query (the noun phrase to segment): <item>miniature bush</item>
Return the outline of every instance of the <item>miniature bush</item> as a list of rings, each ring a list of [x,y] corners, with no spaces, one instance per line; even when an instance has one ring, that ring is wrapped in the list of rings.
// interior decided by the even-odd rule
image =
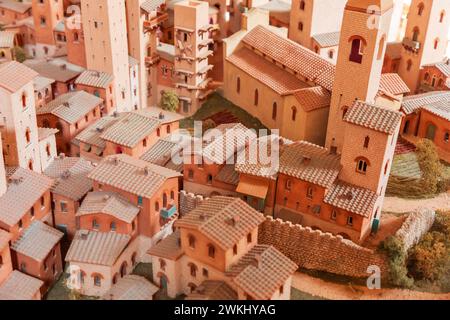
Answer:
[[[438,185],[443,177],[444,169],[442,163],[441,165],[440,159],[435,146],[433,142],[427,139],[422,139],[417,145],[417,156],[420,168],[422,172],[423,192],[426,193],[434,193],[438,192]]]
[[[23,63],[27,58],[25,51],[20,47],[19,46],[15,46],[13,50],[14,50],[14,52],[15,60],[21,63]]]
[[[160,105],[158,106],[164,110],[172,112],[176,112],[178,110],[179,106],[179,99],[176,93],[172,91],[163,91],[161,96]]]
[[[400,239],[394,236],[389,236],[382,244],[382,248],[386,253],[388,258],[389,274],[389,281],[394,285],[408,288],[412,287],[414,283],[414,279],[408,277],[408,270],[406,264],[407,258],[407,254],[404,249],[404,245]]]

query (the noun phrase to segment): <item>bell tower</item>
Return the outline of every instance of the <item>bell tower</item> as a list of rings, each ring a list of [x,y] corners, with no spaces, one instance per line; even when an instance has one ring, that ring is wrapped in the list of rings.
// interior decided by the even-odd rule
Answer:
[[[55,29],[59,23],[63,20],[64,16],[63,0],[32,0],[32,11],[35,31],[36,49],[37,57],[50,56],[54,54],[57,47],[57,40],[54,35]]]
[[[331,151],[341,153],[344,139],[344,127],[343,120],[346,113],[356,100],[373,103],[379,88],[382,68],[393,9],[393,0],[370,0],[366,1],[354,0],[349,0],[345,8],[340,39],[339,52],[332,95],[327,133],[326,145]]]

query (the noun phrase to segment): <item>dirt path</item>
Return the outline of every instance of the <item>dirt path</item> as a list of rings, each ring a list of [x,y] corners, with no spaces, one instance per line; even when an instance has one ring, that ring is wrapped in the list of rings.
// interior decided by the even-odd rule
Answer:
[[[368,288],[360,286],[355,286],[351,287],[348,285],[334,283],[325,281],[321,279],[315,278],[305,274],[298,272],[294,274],[293,279],[292,286],[301,291],[316,296],[332,300],[450,300],[450,293],[446,294],[437,294],[420,292],[416,291],[397,289],[391,289],[369,290]]]
[[[450,210],[450,190],[449,192],[441,194],[434,198],[430,199],[403,199],[395,197],[386,197],[384,201],[383,211],[387,212],[398,213],[404,213],[413,211],[416,209],[424,207],[436,210]]]

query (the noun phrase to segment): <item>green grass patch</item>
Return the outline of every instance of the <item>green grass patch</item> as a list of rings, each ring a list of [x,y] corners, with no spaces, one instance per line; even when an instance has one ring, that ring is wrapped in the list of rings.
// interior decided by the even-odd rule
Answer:
[[[303,292],[293,287],[291,289],[291,300],[329,300],[321,297],[315,296],[314,296],[308,293]]]

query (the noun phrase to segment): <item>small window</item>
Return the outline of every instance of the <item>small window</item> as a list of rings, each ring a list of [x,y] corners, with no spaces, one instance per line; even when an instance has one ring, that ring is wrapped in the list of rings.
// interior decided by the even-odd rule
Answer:
[[[160,269],[165,270],[166,264],[165,260],[161,259],[159,259]]]
[[[349,59],[352,63],[353,62],[361,64],[362,63],[363,53],[363,49],[364,45],[362,39],[358,38],[354,38],[351,42],[351,51]]]
[[[363,174],[367,173],[368,165],[368,161],[365,159],[360,159],[358,160],[357,161],[357,166],[356,171]]]
[[[190,275],[195,278],[196,276],[197,268],[195,264],[191,263],[189,266],[190,270]]]
[[[61,200],[60,205],[61,212],[68,212],[67,204],[66,202],[62,202]]]
[[[23,93],[22,96],[22,104],[23,108],[26,108],[27,106],[27,98],[25,93]]]
[[[259,100],[259,93],[257,89],[256,88],[254,95],[254,105],[257,106],[258,106]]]
[[[138,196],[138,205],[141,206],[143,205],[143,197],[142,196]]]
[[[407,71],[411,71],[413,63],[412,60],[408,60],[407,63]]]
[[[443,11],[440,13],[440,17],[439,22],[442,23],[443,23],[445,16],[445,11]]]
[[[312,199],[313,197],[313,189],[312,187],[308,187],[307,190],[307,198]]]
[[[292,187],[292,182],[289,178],[287,181],[286,179],[285,189],[290,191]]]
[[[364,148],[367,149],[368,149],[370,141],[370,137],[366,136],[364,142]]]
[[[294,122],[296,121],[297,113],[297,108],[294,106],[293,105],[291,109],[292,111],[292,117],[291,117]]]
[[[247,236],[247,243],[251,243],[252,241],[252,233],[248,233]]]
[[[448,132],[447,131],[444,135],[444,142],[447,143],[449,142],[450,138],[450,133]]]
[[[424,9],[425,7],[423,3],[420,3],[418,6],[418,15],[421,16],[423,15]]]
[[[334,57],[334,50],[330,50],[329,49],[328,54],[329,59],[333,59]]]
[[[237,255],[238,253],[238,246],[235,244],[233,247],[233,255]]]
[[[434,45],[434,49],[437,50],[439,46],[439,43],[440,41],[438,37],[436,40],[435,38]]]
[[[274,102],[272,108],[272,119],[275,120],[276,120],[277,116],[277,104],[278,103]]]
[[[207,177],[207,184],[212,184],[213,180],[213,177],[210,173]]]
[[[208,255],[209,257],[214,259],[215,257],[215,253],[216,251],[214,246],[210,244],[209,246],[208,244]]]
[[[190,235],[188,237],[188,241],[189,247],[193,249],[195,248],[196,240],[194,236]]]
[[[337,211],[333,209],[331,215],[331,220],[334,220],[334,222],[337,218]]]
[[[207,269],[203,268],[202,272],[203,276],[203,277],[208,278],[209,277],[209,273]]]
[[[301,1],[300,2],[300,10],[304,11],[305,9],[305,1],[303,0]]]
[[[117,230],[117,227],[115,222],[111,222],[110,227],[111,231],[113,231],[113,232]]]
[[[236,86],[236,90],[239,95],[241,88],[241,82],[240,77],[237,77]]]
[[[92,226],[94,230],[98,230],[100,226],[95,218],[92,222]]]
[[[351,216],[350,215],[347,219],[347,225],[352,226],[353,226],[353,217]]]
[[[98,287],[101,287],[101,280],[100,276],[96,275],[94,277],[94,285]]]
[[[194,173],[192,169],[191,168],[188,172],[188,178],[191,180],[195,179],[194,178]]]
[[[279,289],[280,295],[284,293],[284,287],[282,284]]]
[[[298,29],[299,31],[303,31],[304,27],[304,26],[303,22],[299,22],[298,25]]]

